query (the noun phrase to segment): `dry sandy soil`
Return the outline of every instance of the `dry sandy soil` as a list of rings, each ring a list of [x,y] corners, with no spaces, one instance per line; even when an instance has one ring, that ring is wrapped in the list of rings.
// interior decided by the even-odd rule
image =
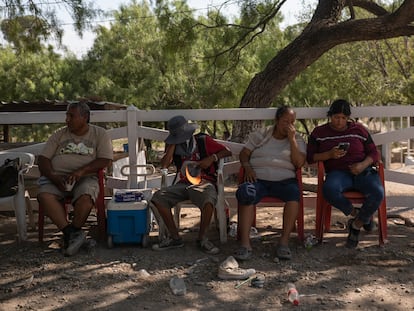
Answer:
[[[237,241],[231,237],[226,245],[221,245],[221,254],[209,256],[197,250],[195,242],[199,213],[195,208],[182,210],[181,227],[182,235],[186,244],[184,248],[160,253],[137,245],[118,245],[109,250],[104,242],[81,249],[80,253],[70,258],[65,257],[59,252],[60,235],[51,224],[47,224],[46,241],[42,244],[37,243],[37,232],[30,232],[28,241],[20,245],[15,242],[15,219],[9,215],[0,214],[0,310],[226,310],[414,310],[414,228],[404,223],[404,219],[391,217],[388,220],[389,243],[384,247],[379,248],[377,230],[370,234],[362,233],[360,244],[355,251],[344,248],[346,218],[334,210],[332,231],[326,235],[323,243],[308,250],[293,235],[290,244],[293,255],[293,260],[274,262],[274,246],[280,235],[282,208],[258,208],[257,217],[258,238],[254,239],[254,256],[252,260],[240,263],[241,268],[255,268],[258,273],[266,275],[264,288],[254,288],[247,282],[220,280],[217,275],[218,265],[237,249]],[[174,296],[169,287],[169,280],[175,276],[184,278],[187,289],[186,296]],[[295,283],[301,296],[299,306],[295,307],[287,301],[285,286],[289,282]],[[391,209],[388,214],[414,219],[414,206]],[[305,224],[306,234],[312,234],[314,226],[314,209],[306,208]],[[88,222],[89,238],[95,238],[96,227],[95,218]],[[213,227],[209,233],[212,241],[218,245],[218,233]],[[156,232],[151,232],[151,241],[157,241]],[[232,209],[232,220],[236,220],[236,211]],[[396,191],[402,191],[402,187],[395,185]]]

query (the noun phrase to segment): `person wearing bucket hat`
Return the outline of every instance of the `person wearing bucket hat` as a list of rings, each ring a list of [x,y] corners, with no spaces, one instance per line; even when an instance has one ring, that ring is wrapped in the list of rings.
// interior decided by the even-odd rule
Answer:
[[[217,142],[209,135],[203,133],[193,134],[198,127],[195,123],[189,123],[183,116],[179,115],[173,117],[168,121],[167,126],[170,135],[165,139],[166,147],[165,153],[161,161],[161,168],[165,173],[172,162],[176,166],[179,179],[177,183],[157,191],[154,194],[151,201],[167,228],[169,233],[169,238],[161,241],[157,244],[153,245],[153,250],[159,251],[182,247],[184,246],[177,227],[174,222],[171,209],[178,203],[188,199],[200,209],[201,213],[201,219],[197,242],[198,247],[207,254],[218,254],[219,248],[209,241],[206,235],[217,200],[216,182],[217,182],[216,172],[219,159],[231,156],[231,151],[225,146]],[[191,172],[195,173],[198,176],[191,176]]]
[[[165,141],[166,144],[181,144],[190,139],[195,131],[198,127],[198,125],[193,123],[189,123],[183,116],[179,115],[173,117],[168,121],[167,126],[168,131],[169,129],[169,134]]]
[[[362,124],[350,120],[351,106],[349,102],[343,99],[338,99],[332,102],[327,114],[328,122],[314,128],[309,138],[307,150],[307,158],[308,164],[323,160],[326,176],[323,186],[323,196],[330,204],[343,212],[346,216],[351,215],[348,224],[348,235],[346,243],[346,248],[354,248],[358,246],[360,229],[363,227],[366,231],[371,231],[375,226],[372,217],[379,207],[384,197],[384,190],[377,172],[373,165],[379,161],[379,154],[375,144],[370,134]],[[366,198],[361,208],[354,208],[351,202],[343,196],[342,192],[352,188],[365,194]]]
[[[256,131],[250,134],[247,142],[239,154],[240,162],[244,169],[244,182],[237,188],[236,195],[239,204],[238,213],[240,240],[240,246],[233,256],[240,260],[248,260],[252,255],[252,248],[250,240],[250,233],[255,211],[253,206],[266,196],[274,196],[283,200],[285,204],[283,215],[283,232],[276,249],[276,256],[282,259],[291,259],[291,253],[288,245],[290,234],[293,230],[299,209],[300,192],[298,182],[296,178],[296,169],[304,166],[306,155],[306,146],[304,140],[296,132],[294,124],[296,118],[294,110],[287,106],[282,106],[277,109],[273,125]]]

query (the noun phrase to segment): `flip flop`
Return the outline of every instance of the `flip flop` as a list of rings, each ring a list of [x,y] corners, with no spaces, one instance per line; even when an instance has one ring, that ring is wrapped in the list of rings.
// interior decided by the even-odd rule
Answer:
[[[280,259],[286,260],[290,260],[292,257],[291,251],[287,245],[281,245],[279,244],[276,248],[276,256]]]

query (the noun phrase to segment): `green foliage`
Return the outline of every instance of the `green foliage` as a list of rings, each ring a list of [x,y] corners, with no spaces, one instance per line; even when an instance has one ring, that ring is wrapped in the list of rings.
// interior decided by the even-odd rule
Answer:
[[[132,104],[142,109],[207,108],[236,106],[241,95],[248,82],[248,76],[240,74],[240,69],[233,66],[227,55],[214,57],[230,40],[234,34],[224,28],[213,28],[207,31],[206,25],[213,25],[217,19],[226,20],[214,12],[208,17],[200,17],[196,20],[183,2],[177,1],[174,5],[161,2],[153,13],[146,3],[124,6],[115,16],[115,21],[110,30],[101,27],[97,31],[97,38],[93,47],[84,61],[90,72],[82,78],[87,82],[90,94],[98,94],[108,100]],[[243,84],[235,83],[243,80]]]
[[[2,101],[25,100],[36,100],[45,98],[62,99],[64,83],[60,78],[60,72],[62,61],[59,56],[52,51],[46,50],[36,53],[22,53],[16,54],[9,48],[0,49],[0,97]]]
[[[50,34],[48,26],[45,21],[35,16],[18,16],[13,19],[6,19],[1,22],[1,30],[5,39],[13,44],[14,48],[18,51],[24,51],[24,50],[32,52],[38,51],[42,48],[41,41],[42,39],[46,39]]]
[[[50,125],[40,124],[30,124],[28,125],[20,125],[10,126],[9,130],[9,134],[12,138],[12,142],[42,142],[46,140],[54,131],[64,124],[54,124]]]
[[[237,107],[249,83],[256,73],[262,70],[278,52],[301,33],[305,24],[294,25],[283,30],[279,27],[283,17],[276,11],[277,3],[273,1],[241,1],[240,16],[232,20],[218,10],[209,10],[206,16],[195,16],[185,1],[170,1],[158,0],[153,7],[146,1],[133,1],[116,11],[110,29],[102,26],[96,28],[97,37],[91,50],[82,60],[69,53],[63,57],[56,54],[51,47],[44,47],[41,38],[49,36],[52,29],[44,28],[44,21],[35,14],[25,16],[17,11],[1,24],[11,46],[0,48],[0,99],[4,101],[20,100],[94,98],[136,106],[140,109],[230,108]],[[401,38],[378,42],[364,42],[342,45],[327,53],[295,79],[275,100],[273,105],[284,103],[299,107],[327,106],[333,98],[344,97],[357,104],[409,103],[413,101],[413,38]],[[208,123],[202,125],[211,132],[228,130],[228,125]],[[39,22],[39,26],[30,32],[18,32],[31,22]],[[79,10],[79,18],[89,16],[87,11]],[[269,18],[267,24],[259,23],[265,17]]]
[[[19,51],[30,51],[35,52],[42,49],[41,41],[55,37],[60,44],[63,32],[61,22],[59,21],[56,8],[67,10],[73,17],[75,28],[79,34],[88,26],[91,20],[101,13],[100,10],[94,9],[92,1],[80,0],[68,0],[56,2],[34,1],[7,0],[9,1],[1,1],[0,12],[3,13],[4,19],[1,23],[1,29],[5,38]]]
[[[326,106],[334,99],[339,97],[345,98],[358,105],[383,105],[388,103],[407,104],[412,103],[413,97],[411,92],[414,70],[413,58],[414,60],[414,38],[395,38],[390,40],[362,42],[342,45],[326,53],[310,67],[298,76],[288,87],[283,94],[299,106]]]
[[[333,49],[326,53],[322,57],[306,70],[301,73],[283,92],[281,96],[287,101],[296,106],[327,106],[335,98],[345,98],[358,105],[381,105],[389,103],[408,104],[413,102],[412,89],[412,83],[414,72],[414,65],[412,61],[414,56],[414,39],[409,36],[379,41],[368,41],[344,44]],[[299,25],[286,29],[285,33],[294,30],[291,35],[293,39],[301,31],[304,25]],[[358,18],[373,18],[366,11],[356,8],[355,13]],[[349,15],[344,15],[344,19],[349,19]]]

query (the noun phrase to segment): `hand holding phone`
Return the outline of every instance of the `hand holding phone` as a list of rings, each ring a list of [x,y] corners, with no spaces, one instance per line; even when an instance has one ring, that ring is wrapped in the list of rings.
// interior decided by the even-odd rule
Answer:
[[[349,149],[350,145],[350,143],[348,142],[341,142],[338,144],[338,148],[341,150],[346,151]]]

